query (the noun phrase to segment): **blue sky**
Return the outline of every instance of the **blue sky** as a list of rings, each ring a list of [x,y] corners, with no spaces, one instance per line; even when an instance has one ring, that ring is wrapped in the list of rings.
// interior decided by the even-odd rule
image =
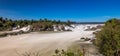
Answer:
[[[100,22],[105,21],[111,18],[120,18],[120,0],[0,0],[0,16],[5,17],[6,17],[14,19],[33,19],[46,18],[50,19],[54,20],[53,19],[65,21],[66,20],[70,20],[82,22],[91,22],[95,21],[96,22]]]

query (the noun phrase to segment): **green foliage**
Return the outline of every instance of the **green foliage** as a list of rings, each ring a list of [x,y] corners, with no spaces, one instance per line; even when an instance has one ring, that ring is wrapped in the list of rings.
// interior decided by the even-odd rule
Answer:
[[[7,34],[0,34],[0,38],[1,37],[7,36]]]
[[[113,56],[120,55],[120,54],[117,53],[120,51],[120,20],[113,18],[115,19],[108,20],[105,24],[105,25],[101,31],[96,34],[96,38],[97,38],[95,42],[95,43],[99,48],[99,50],[103,55],[108,56]]]
[[[70,21],[66,22],[63,22],[59,20],[58,21],[54,20],[48,20],[47,18],[43,19],[35,20],[14,20],[6,18],[0,17],[0,31],[6,30],[10,29],[19,25],[21,27],[23,27],[28,25],[32,25],[34,29],[35,27],[37,30],[37,32],[39,28],[43,28],[41,29],[46,30],[49,28],[51,29],[52,27],[52,25],[58,25],[62,24],[69,25],[70,23]]]
[[[83,56],[83,53],[80,51],[75,51],[67,50],[69,51],[60,50],[56,49],[55,52],[56,53],[52,56]],[[16,51],[16,55],[17,54],[20,56],[42,56],[40,51],[37,51],[33,52],[35,51],[26,52],[21,54]],[[46,54],[47,54],[47,53],[46,52]]]
[[[68,51],[61,50],[61,51],[57,49],[55,51],[55,55],[52,56],[83,56],[82,52],[80,51],[76,51],[66,50]]]

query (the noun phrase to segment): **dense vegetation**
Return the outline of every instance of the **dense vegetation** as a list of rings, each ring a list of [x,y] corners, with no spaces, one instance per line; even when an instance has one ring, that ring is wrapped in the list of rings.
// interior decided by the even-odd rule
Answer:
[[[53,20],[49,20],[45,18],[46,19],[33,20],[14,20],[6,18],[0,17],[0,31],[6,30],[10,30],[14,27],[18,26],[19,25],[21,27],[28,26],[26,25],[31,25],[36,28],[43,28],[45,31],[47,28],[51,28],[53,26],[51,25],[58,24],[62,24],[69,25],[69,24],[74,22],[69,21],[69,20],[65,22],[58,20],[59,21]]]
[[[105,25],[100,32],[99,31],[96,35],[97,40],[96,38],[95,44],[99,47],[100,54],[101,53],[106,56],[120,56],[120,20],[118,19],[114,19],[116,18],[109,20],[105,23]]]

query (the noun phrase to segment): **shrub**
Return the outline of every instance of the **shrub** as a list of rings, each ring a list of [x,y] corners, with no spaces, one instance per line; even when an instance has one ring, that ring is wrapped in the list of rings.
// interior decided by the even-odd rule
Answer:
[[[57,49],[55,51],[55,55],[52,56],[83,56],[82,52],[80,50],[76,51],[66,50],[68,51],[61,50],[61,51]]]
[[[120,20],[116,19],[112,19],[110,20],[109,20],[106,22],[104,27],[103,27],[101,31],[97,32],[96,36],[97,40],[96,38],[95,43],[99,48],[99,50],[103,55],[108,56],[120,56],[120,52],[119,54],[120,50]]]

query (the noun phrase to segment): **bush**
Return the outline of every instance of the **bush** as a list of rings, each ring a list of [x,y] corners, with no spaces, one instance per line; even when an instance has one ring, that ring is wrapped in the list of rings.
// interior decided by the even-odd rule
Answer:
[[[97,40],[96,38],[95,43],[99,48],[99,50],[103,55],[108,56],[120,56],[120,52],[119,54],[120,50],[120,20],[116,19],[112,19],[106,22],[104,27],[103,27],[101,31],[97,32],[96,36]]]
[[[66,50],[68,51],[61,50],[61,51],[57,49],[55,51],[55,55],[52,56],[83,56],[82,52],[80,50],[76,51]]]
[[[0,34],[0,37],[4,37],[7,36],[7,33],[2,33],[4,34]]]

